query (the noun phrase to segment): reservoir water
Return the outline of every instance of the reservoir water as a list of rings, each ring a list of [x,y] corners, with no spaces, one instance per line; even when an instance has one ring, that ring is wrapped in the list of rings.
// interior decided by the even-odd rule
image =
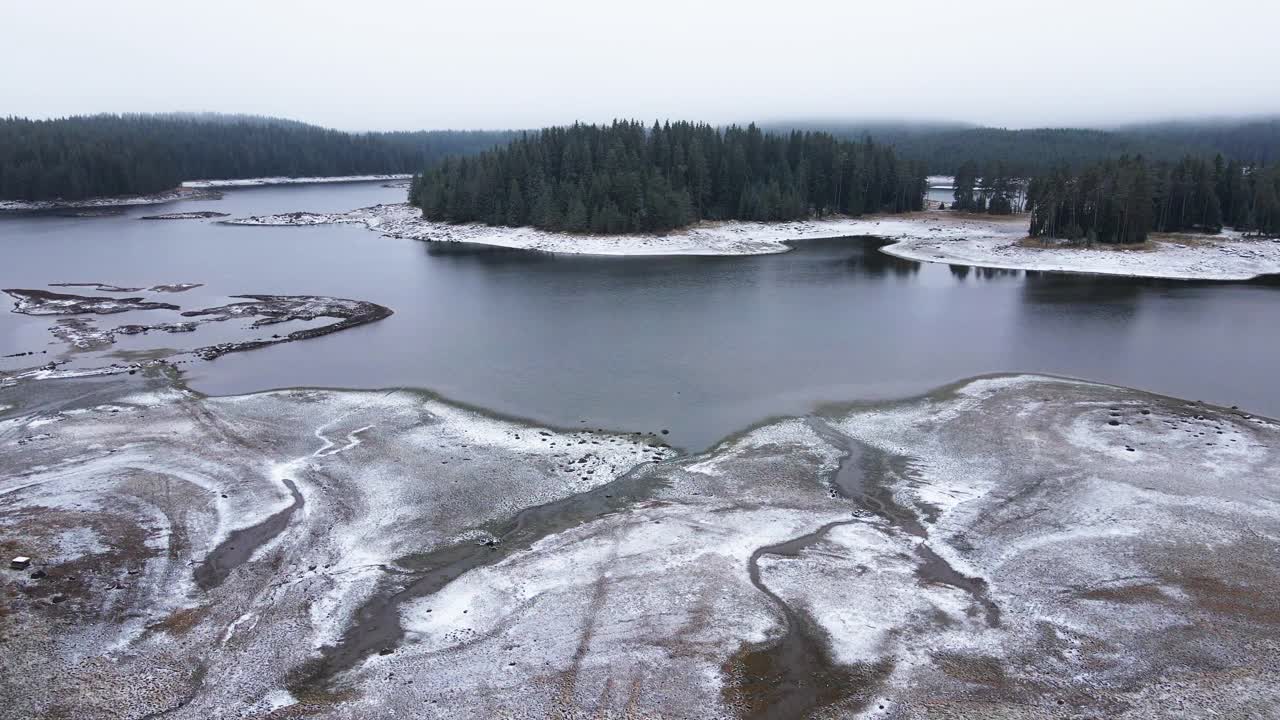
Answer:
[[[876,238],[849,238],[801,242],[788,254],[752,257],[615,258],[555,255],[394,239],[355,226],[236,227],[205,220],[141,221],[140,215],[212,209],[237,216],[292,211],[338,211],[402,199],[405,190],[371,184],[235,189],[218,201],[185,201],[98,218],[0,217],[0,288],[48,288],[49,283],[96,282],[141,288],[164,283],[201,283],[205,286],[169,298],[187,308],[219,304],[236,294],[316,294],[367,300],[393,308],[391,318],[330,336],[181,365],[192,388],[214,395],[298,386],[425,388],[456,401],[550,424],[658,432],[669,428],[671,444],[697,450],[769,416],[803,413],[822,403],[903,397],[977,374],[1013,371],[1047,372],[1130,386],[1280,417],[1280,385],[1273,373],[1280,346],[1280,283],[1271,278],[1245,283],[1178,282],[1072,275],[973,270],[898,260],[879,252]],[[53,319],[0,312],[0,354],[46,350],[40,362],[67,352],[47,331]],[[148,337],[153,344],[184,347],[178,336]],[[32,365],[30,357],[5,359],[0,370]]]

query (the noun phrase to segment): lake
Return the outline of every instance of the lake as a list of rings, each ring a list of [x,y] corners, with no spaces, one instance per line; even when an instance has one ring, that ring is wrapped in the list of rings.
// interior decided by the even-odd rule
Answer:
[[[164,298],[190,308],[223,303],[234,294],[319,294],[367,300],[391,307],[396,315],[379,322],[325,337],[181,365],[192,388],[216,395],[295,386],[420,387],[461,402],[546,423],[656,432],[669,428],[671,444],[697,450],[770,416],[803,413],[823,403],[903,397],[982,373],[1024,371],[1062,374],[1280,415],[1280,388],[1272,369],[1280,347],[1280,283],[1273,278],[1244,283],[1180,282],[969,269],[899,260],[878,252],[876,239],[852,238],[800,242],[791,253],[770,256],[635,258],[564,256],[386,238],[358,226],[236,227],[203,220],[141,221],[139,215],[212,209],[237,216],[295,211],[333,212],[402,199],[405,190],[368,183],[231,190],[221,201],[190,201],[129,209],[118,217],[0,217],[0,287],[41,288],[56,282],[94,282],[143,287],[164,283],[202,282],[206,286]],[[47,349],[40,363],[66,349],[47,332],[52,319],[0,313],[0,354]],[[147,337],[150,344],[184,347],[182,336]],[[4,370],[32,363],[20,358],[4,360]]]

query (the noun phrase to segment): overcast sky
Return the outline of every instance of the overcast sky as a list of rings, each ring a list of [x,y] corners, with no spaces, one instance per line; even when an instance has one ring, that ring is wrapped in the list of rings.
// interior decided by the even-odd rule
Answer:
[[[732,1],[474,0],[439,2],[236,0],[0,0],[0,115],[51,116],[99,112],[203,110],[282,116],[345,129],[505,128],[624,118],[728,121],[866,117],[958,120],[1013,127],[1109,123],[1187,115],[1237,115],[1280,111],[1276,30],[1280,25],[1280,0],[1121,0],[916,2],[846,0]]]

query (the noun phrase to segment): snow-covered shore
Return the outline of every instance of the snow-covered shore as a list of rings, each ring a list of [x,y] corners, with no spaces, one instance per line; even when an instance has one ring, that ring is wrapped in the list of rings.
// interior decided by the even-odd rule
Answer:
[[[704,223],[686,229],[665,234],[601,235],[579,235],[545,231],[527,227],[493,227],[476,224],[455,225],[424,220],[417,208],[404,204],[374,206],[336,214],[302,212],[243,218],[223,221],[233,225],[300,226],[336,223],[355,223],[394,237],[434,242],[462,242],[566,254],[623,255],[752,255],[788,252],[787,241],[848,236],[874,236],[892,239],[960,239],[974,237],[1014,240],[1025,235],[1024,220],[959,218],[943,213],[918,213],[896,216],[843,217],[774,223],[735,221]]]
[[[210,180],[202,180],[188,181],[181,184],[183,188],[206,188],[251,187],[296,184],[317,184],[359,182],[405,180],[410,179],[412,174],[378,174],[370,175],[303,177],[267,177],[240,179]]]
[[[343,213],[298,212],[223,220],[232,225],[295,226],[355,223],[394,237],[433,242],[460,242],[564,254],[623,255],[755,255],[787,252],[790,241],[851,236],[874,236],[894,241],[880,250],[907,260],[997,269],[1079,273],[1190,280],[1243,280],[1280,272],[1280,240],[1246,239],[1231,230],[1217,235],[1165,235],[1138,250],[1072,246],[1036,247],[1020,244],[1026,235],[1026,216],[988,217],[929,211],[897,215],[839,217],[772,223],[737,221],[709,222],[666,234],[579,235],[519,227],[493,227],[477,224],[450,224],[424,220],[417,208],[404,203],[371,206]],[[0,201],[0,213],[159,204],[177,200],[216,197],[217,188],[252,187],[290,184],[398,181],[412,176],[391,174],[331,177],[286,177],[188,181],[175,190],[152,195],[63,201]]]
[[[146,195],[106,197],[69,201],[61,200],[34,201],[0,200],[0,212],[35,212],[52,210],[102,208],[161,204],[181,200],[206,199],[216,199],[221,196],[209,188],[182,187],[169,191]]]
[[[116,196],[67,201],[63,200],[32,201],[0,200],[0,212],[35,212],[53,210],[116,207],[162,204],[179,200],[204,199],[217,199],[221,197],[216,189],[301,184],[322,184],[409,180],[412,174],[381,174],[371,175],[316,177],[269,177],[217,180],[199,180],[183,182],[180,187],[164,192],[145,195]]]
[[[1238,232],[1224,231],[1218,235],[1167,235],[1151,241],[1148,247],[1137,249],[1068,246],[1054,247],[1030,247],[1019,244],[1018,239],[973,236],[961,238],[905,238],[881,249],[884,253],[910,260],[999,269],[1094,274],[1186,280],[1248,280],[1262,275],[1280,273],[1280,239],[1244,239]]]
[[[1230,229],[1218,235],[1164,235],[1141,249],[1107,249],[1072,246],[1033,247],[1020,244],[1026,236],[1026,216],[973,216],[940,211],[858,217],[842,217],[774,223],[731,221],[702,224],[663,235],[577,235],[527,228],[493,227],[476,224],[455,225],[424,220],[417,209],[406,204],[377,205],[344,213],[299,212],[226,220],[226,224],[260,226],[302,226],[345,223],[360,224],[390,236],[432,242],[461,242],[565,254],[624,255],[754,255],[787,252],[790,241],[851,236],[873,236],[895,241],[880,249],[887,254],[915,261],[1014,270],[1079,273],[1189,280],[1242,280],[1280,272],[1280,240],[1246,239]]]

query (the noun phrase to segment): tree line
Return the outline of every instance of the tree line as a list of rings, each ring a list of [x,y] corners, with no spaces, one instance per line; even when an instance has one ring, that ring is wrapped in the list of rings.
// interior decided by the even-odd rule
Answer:
[[[172,189],[186,180],[285,176],[289,177],[411,173],[448,155],[475,153],[510,139],[515,134],[504,131],[439,131],[404,133],[347,133],[289,121],[251,116],[177,115],[97,115],[48,120],[0,117],[0,200],[77,200],[91,197],[146,194]]]
[[[1023,207],[1023,182],[1011,176],[1003,162],[993,164],[980,174],[976,161],[967,161],[960,166],[954,178],[953,200],[952,209],[958,211],[1006,215],[1021,211]]]
[[[1263,235],[1280,235],[1280,165],[1251,165],[1218,157],[1211,161],[1188,156],[1176,162],[1149,162],[1140,156],[1127,156],[1090,165],[1075,173],[1064,166],[1031,181],[1028,193],[1031,236],[1109,243],[1142,243],[1151,232],[1201,231],[1214,233],[1229,225],[1242,232]]]
[[[492,225],[529,226],[568,232],[662,232],[707,219],[787,220],[834,213],[856,215],[871,212],[899,212],[922,209],[925,186],[923,166],[898,160],[892,149],[869,141],[843,141],[823,132],[766,133],[755,125],[719,129],[703,123],[654,123],[652,127],[633,121],[616,121],[608,125],[577,124],[522,134],[509,144],[471,157],[451,158],[413,178],[409,199],[428,219],[451,222],[481,222]]]
[[[1010,176],[1025,178],[1048,173],[1063,164],[1075,169],[1125,155],[1140,155],[1152,162],[1176,162],[1187,155],[1210,160],[1217,155],[1249,164],[1280,162],[1280,117],[1235,120],[1203,120],[1129,125],[1110,129],[1064,128],[1010,129],[935,123],[889,122],[867,123],[796,122],[771,124],[770,129],[783,132],[793,128],[825,131],[844,138],[858,139],[869,133],[875,140],[894,146],[901,159],[924,163],[930,174],[957,175],[962,164],[973,160],[984,168],[1003,161]]]

